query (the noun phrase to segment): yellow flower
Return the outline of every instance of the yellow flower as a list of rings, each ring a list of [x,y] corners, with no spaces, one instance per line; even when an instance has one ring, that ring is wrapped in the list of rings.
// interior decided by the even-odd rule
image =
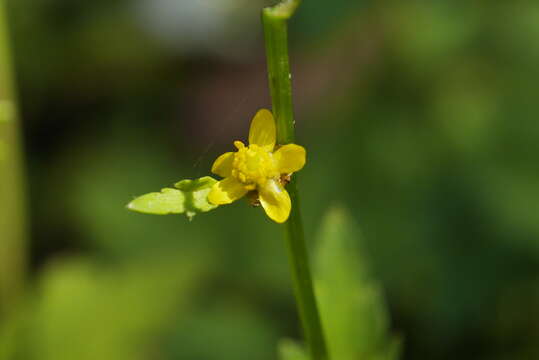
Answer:
[[[217,158],[212,167],[212,172],[225,178],[212,186],[207,200],[216,205],[229,204],[250,192],[257,198],[268,216],[276,222],[283,223],[288,219],[291,209],[291,201],[288,193],[283,186],[283,179],[292,173],[302,169],[306,161],[306,151],[302,146],[291,144],[276,147],[276,128],[272,113],[268,110],[261,108],[254,117],[251,124],[249,134],[249,145],[245,146],[241,141],[235,141],[234,144],[238,151],[225,153]]]

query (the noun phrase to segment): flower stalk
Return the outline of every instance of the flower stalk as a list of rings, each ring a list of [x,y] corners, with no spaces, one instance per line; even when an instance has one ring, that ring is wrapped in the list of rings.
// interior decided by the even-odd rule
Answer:
[[[277,142],[280,146],[295,142],[295,135],[290,68],[289,63],[287,21],[294,13],[300,2],[299,0],[286,0],[274,6],[263,9],[262,18],[265,40],[268,75],[272,104],[272,109],[276,120],[277,134]],[[314,293],[300,210],[300,202],[297,187],[297,175],[295,173],[287,187],[291,199],[292,207],[289,219],[285,224],[285,236],[291,269],[295,296],[303,331],[311,359],[316,360],[327,360],[328,356],[319,314]]]
[[[19,130],[18,111],[15,86],[12,71],[6,11],[6,0],[0,0],[0,314],[8,314],[22,293],[25,275],[26,261],[25,257],[26,247],[26,226],[25,215],[24,182]]]

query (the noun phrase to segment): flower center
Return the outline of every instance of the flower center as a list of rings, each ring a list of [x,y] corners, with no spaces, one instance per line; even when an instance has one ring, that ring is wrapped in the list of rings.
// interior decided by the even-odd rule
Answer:
[[[242,183],[246,185],[264,184],[268,178],[274,178],[279,176],[274,159],[272,154],[255,144],[252,144],[247,147],[241,142],[234,142],[238,150],[234,155],[232,174],[232,176]]]

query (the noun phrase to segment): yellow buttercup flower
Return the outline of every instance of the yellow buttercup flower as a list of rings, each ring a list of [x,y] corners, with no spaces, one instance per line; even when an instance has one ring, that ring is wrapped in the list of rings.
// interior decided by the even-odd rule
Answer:
[[[282,146],[276,146],[276,128],[273,116],[269,110],[260,109],[254,117],[251,124],[249,134],[249,146],[244,145],[241,141],[234,141],[237,152],[227,152],[216,159],[212,167],[212,172],[224,178],[224,179],[214,184],[208,196],[208,200],[215,205],[229,204],[250,192],[260,203],[269,217],[280,224],[288,219],[291,209],[291,202],[290,197],[284,186],[284,180],[292,173],[302,169],[306,161],[306,150],[301,146],[294,144],[289,144]]]

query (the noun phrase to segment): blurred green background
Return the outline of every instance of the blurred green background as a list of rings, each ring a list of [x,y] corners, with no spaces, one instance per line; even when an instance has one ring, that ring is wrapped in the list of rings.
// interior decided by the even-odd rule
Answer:
[[[207,175],[215,157],[232,149],[232,140],[246,139],[250,119],[259,107],[270,107],[259,10],[269,2],[257,0],[112,0],[9,0],[8,14],[22,115],[30,217],[29,288],[19,317],[3,316],[0,355],[8,359],[276,359],[279,339],[300,337],[281,228],[242,201],[187,220],[184,216],[159,217],[130,213],[123,206],[136,196],[168,186],[179,180]],[[384,295],[392,331],[403,339],[402,359],[539,359],[539,104],[537,99],[539,75],[539,2],[534,0],[494,1],[393,1],[305,0],[290,26],[291,57],[297,113],[298,142],[308,149],[308,161],[300,180],[307,239],[314,250],[324,216],[335,203],[349,210],[349,221],[359,224],[363,237],[353,236]],[[10,258],[10,253],[1,253],[0,262]]]

